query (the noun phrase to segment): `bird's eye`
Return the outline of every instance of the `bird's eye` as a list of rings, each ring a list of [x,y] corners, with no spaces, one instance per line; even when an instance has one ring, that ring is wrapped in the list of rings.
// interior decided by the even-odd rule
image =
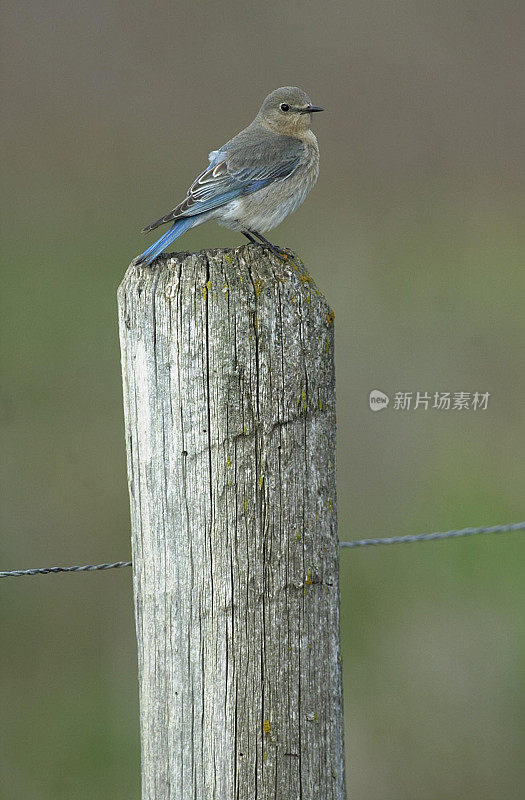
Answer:
[[[285,112],[289,111],[290,107],[287,103],[281,103],[280,105],[280,109],[284,112]]]

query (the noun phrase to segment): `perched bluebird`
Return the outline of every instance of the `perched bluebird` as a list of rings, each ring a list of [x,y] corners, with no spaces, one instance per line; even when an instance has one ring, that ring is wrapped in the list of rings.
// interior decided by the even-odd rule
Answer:
[[[172,223],[169,229],[152,245],[133,261],[133,265],[148,265],[176,239],[189,229],[213,218],[221,225],[243,233],[253,243],[261,243],[279,255],[284,255],[284,251],[267,240],[262,234],[276,226],[302,203],[318,178],[319,153],[317,140],[310,127],[312,113],[324,110],[312,104],[305,92],[295,87],[281,87],[267,96],[253,122],[220,148],[209,153],[209,165],[196,179],[188,190],[186,198],[170,212],[143,229],[146,233],[165,223]]]

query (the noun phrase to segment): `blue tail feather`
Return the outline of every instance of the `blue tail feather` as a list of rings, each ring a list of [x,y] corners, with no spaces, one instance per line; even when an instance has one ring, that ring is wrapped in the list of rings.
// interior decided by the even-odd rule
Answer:
[[[176,239],[195,224],[195,217],[187,217],[176,220],[173,224],[164,234],[139,256],[134,259],[132,263],[135,266],[147,266],[171,244]]]

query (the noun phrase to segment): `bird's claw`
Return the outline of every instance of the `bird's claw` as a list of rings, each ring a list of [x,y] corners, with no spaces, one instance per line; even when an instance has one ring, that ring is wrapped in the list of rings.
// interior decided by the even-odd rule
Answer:
[[[284,261],[288,261],[293,255],[292,251],[291,251],[286,248],[282,248],[276,245],[270,244],[266,245],[266,244],[262,246],[264,246],[281,260]]]

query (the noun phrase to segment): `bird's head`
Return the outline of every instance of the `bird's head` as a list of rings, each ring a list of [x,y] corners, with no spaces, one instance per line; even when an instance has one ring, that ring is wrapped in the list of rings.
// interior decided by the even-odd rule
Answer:
[[[311,121],[311,114],[323,110],[322,108],[312,105],[308,95],[298,87],[282,87],[270,93],[264,101],[257,115],[257,120],[280,134],[299,136],[310,128]]]

